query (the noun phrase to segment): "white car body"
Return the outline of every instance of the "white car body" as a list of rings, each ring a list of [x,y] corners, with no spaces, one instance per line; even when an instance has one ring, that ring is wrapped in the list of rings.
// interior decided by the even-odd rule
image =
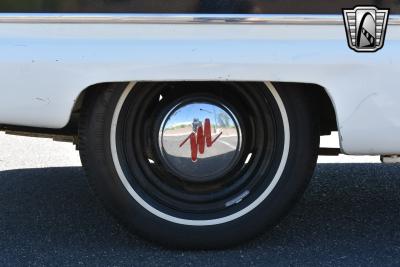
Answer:
[[[342,17],[338,15],[329,16],[227,15],[209,17],[205,16],[111,15],[104,16],[86,15],[5,14],[0,16],[0,123],[4,124],[51,128],[63,128],[68,122],[76,100],[83,90],[92,85],[105,82],[170,81],[226,81],[293,82],[318,84],[326,90],[334,106],[340,135],[342,151],[348,154],[391,155],[400,154],[400,92],[399,88],[400,66],[400,19],[397,15],[389,18],[384,48],[375,53],[356,53],[348,47]],[[226,17],[235,17],[239,20],[228,21]]]

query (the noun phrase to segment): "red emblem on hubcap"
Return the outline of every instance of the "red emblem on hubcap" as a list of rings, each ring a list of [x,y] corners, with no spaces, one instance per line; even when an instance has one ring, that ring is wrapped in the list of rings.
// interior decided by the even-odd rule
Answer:
[[[196,161],[198,157],[198,153],[203,154],[204,154],[205,149],[205,145],[207,145],[207,147],[211,147],[222,134],[222,132],[217,135],[214,139],[212,139],[211,132],[211,124],[209,119],[205,119],[204,126],[204,130],[202,125],[195,125],[195,123],[193,123],[194,128],[192,133],[181,143],[179,147],[181,147],[189,140],[190,140],[191,152],[191,157],[193,162],[195,162]]]

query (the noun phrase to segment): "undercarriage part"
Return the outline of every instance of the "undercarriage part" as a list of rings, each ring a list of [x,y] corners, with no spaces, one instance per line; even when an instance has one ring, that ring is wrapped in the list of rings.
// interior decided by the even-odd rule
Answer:
[[[339,148],[330,148],[320,147],[319,150],[319,155],[324,156],[339,156],[337,155],[341,154],[341,149]]]
[[[380,159],[382,163],[400,163],[400,155],[381,155]]]

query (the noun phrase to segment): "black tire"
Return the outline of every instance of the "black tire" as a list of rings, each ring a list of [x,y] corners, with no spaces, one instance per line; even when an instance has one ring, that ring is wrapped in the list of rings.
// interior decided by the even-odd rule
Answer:
[[[94,192],[98,195],[108,210],[131,231],[145,238],[171,247],[188,248],[220,248],[234,245],[253,238],[278,222],[302,194],[315,168],[319,143],[318,126],[306,93],[302,89],[286,88],[286,84],[242,83],[162,83],[110,84],[107,90],[89,92],[85,99],[80,121],[79,138],[80,155]],[[208,202],[202,206],[202,202],[192,203],[184,198],[168,203],[170,197],[161,189],[157,187],[157,183],[171,183],[175,176],[164,169],[160,162],[155,165],[163,170],[155,170],[154,165],[146,165],[147,157],[158,158],[154,154],[151,136],[159,116],[165,108],[176,100],[194,92],[208,93],[211,97],[228,103],[241,117],[249,141],[244,146],[245,153],[238,161],[239,166],[249,151],[255,154],[249,167],[238,166],[229,175],[238,179],[246,178],[241,186],[252,186],[243,197],[232,206],[220,207],[214,202]],[[228,189],[237,182],[229,180],[221,189],[231,197]],[[167,103],[160,106],[158,97],[162,91]],[[206,191],[203,195],[212,194],[218,191]],[[189,197],[191,192],[183,191]],[[235,194],[241,190],[238,186]],[[226,98],[227,93],[233,97]]]

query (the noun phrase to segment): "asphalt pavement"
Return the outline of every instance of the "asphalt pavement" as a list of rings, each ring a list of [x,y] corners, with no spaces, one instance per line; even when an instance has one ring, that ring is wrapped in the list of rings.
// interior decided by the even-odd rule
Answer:
[[[377,158],[338,158],[340,163],[320,163],[308,189],[299,203],[279,225],[253,241],[231,249],[218,251],[188,251],[168,250],[130,235],[107,214],[92,194],[88,186],[76,152],[71,144],[55,143],[48,140],[6,136],[0,133],[0,266],[41,266],[45,265],[72,266],[80,265],[99,266],[286,266],[314,266],[323,265],[346,266],[388,266],[400,264],[400,165],[385,165],[377,163]],[[336,162],[333,157],[319,162]],[[358,160],[371,163],[354,163]]]

